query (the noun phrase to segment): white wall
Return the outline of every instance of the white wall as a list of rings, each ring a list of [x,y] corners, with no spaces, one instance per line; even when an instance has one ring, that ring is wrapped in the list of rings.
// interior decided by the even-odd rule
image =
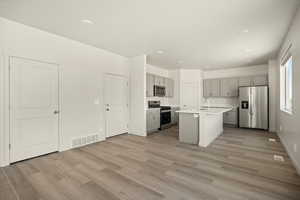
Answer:
[[[278,64],[277,60],[269,60],[269,64],[268,62],[269,67],[268,71],[269,81],[269,130],[272,132],[276,132],[277,130],[276,126],[277,114],[277,86],[278,88],[277,81],[277,76],[278,76],[277,72],[277,68]]]
[[[59,64],[62,75],[62,138],[61,145],[63,150],[71,148],[71,140],[73,137],[82,136],[94,133],[98,133],[100,138],[104,139],[104,129],[103,85],[104,83],[103,78],[105,73],[113,73],[129,77],[128,59],[124,57],[62,37],[52,34],[30,27],[1,18],[0,19],[0,70],[1,74],[0,85],[1,90],[0,97],[0,120],[0,128],[0,165],[4,165],[8,163],[8,132],[4,119],[3,113],[7,111],[7,107],[2,107],[5,100],[3,92],[3,85],[8,83],[4,81],[7,77],[8,63],[8,56],[18,56],[48,62]],[[94,104],[94,100],[99,100],[100,104]]]
[[[196,104],[192,106],[187,105],[187,109],[188,108],[199,109],[202,104],[203,94],[202,90],[203,90],[203,78],[202,70],[186,69],[180,69],[180,107],[185,109],[186,105],[185,105],[187,101],[187,104],[188,104],[196,101]],[[191,87],[192,87],[196,88],[192,95],[191,91],[192,91]],[[191,101],[191,98],[195,99],[195,101]]]
[[[300,77],[299,79],[300,71],[300,14],[300,10],[298,10],[297,14],[294,20],[287,36],[282,47],[278,60],[279,61],[283,54],[283,51],[292,43],[291,51],[293,58],[293,88],[294,92],[293,115],[290,115],[280,111],[280,104],[278,103],[277,107],[278,111],[278,125],[277,129],[280,137],[289,154],[297,168],[300,175]],[[278,72],[277,82],[279,86],[279,74]],[[278,94],[277,101],[280,102],[279,96]],[[279,95],[280,94],[279,88],[277,91]],[[297,151],[295,151],[295,147],[297,147]],[[279,65],[277,65],[278,69],[279,72]],[[283,128],[280,130],[280,126]]]
[[[146,55],[141,55],[143,56],[139,56],[129,59],[130,69],[130,105],[130,116],[129,133],[132,134],[140,136],[146,136],[146,106],[147,108],[146,101]]]
[[[238,77],[247,76],[264,75],[268,74],[269,67],[267,63],[266,65],[260,65],[243,67],[226,69],[222,69],[205,71],[204,70],[203,75],[204,79],[214,79],[223,78]],[[217,97],[219,98],[208,98],[204,99],[204,104],[213,105],[238,105],[238,98],[221,98]]]

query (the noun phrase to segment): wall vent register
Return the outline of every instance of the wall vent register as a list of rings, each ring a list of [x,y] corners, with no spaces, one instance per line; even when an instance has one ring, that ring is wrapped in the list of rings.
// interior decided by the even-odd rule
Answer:
[[[91,135],[82,137],[74,138],[72,141],[72,147],[74,148],[83,146],[97,142],[98,142],[99,139],[98,134],[93,134],[95,135]]]

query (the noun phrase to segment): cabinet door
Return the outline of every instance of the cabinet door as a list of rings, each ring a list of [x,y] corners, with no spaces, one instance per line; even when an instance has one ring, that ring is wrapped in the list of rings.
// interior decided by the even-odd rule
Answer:
[[[210,95],[210,80],[204,80],[203,83],[203,96],[205,97],[209,97]]]
[[[151,97],[154,96],[154,75],[150,74],[146,74],[146,95],[147,97]]]
[[[152,130],[156,130],[160,128],[160,109],[154,109],[152,113],[153,122],[152,123]]]
[[[268,77],[266,75],[262,75],[260,76],[254,76],[252,79],[252,84],[253,86],[257,86],[268,85]]]
[[[175,124],[175,110],[173,107],[171,110],[171,124]]]
[[[165,82],[164,78],[160,76],[155,76],[155,85],[162,86],[164,86],[164,82]]]
[[[152,122],[152,111],[151,110],[147,110],[146,115],[146,120],[147,124],[146,122],[147,132],[148,132],[152,130],[152,125],[153,127]]]
[[[165,86],[166,87],[167,78],[161,77],[160,87],[161,86]]]
[[[214,79],[210,80],[210,96],[213,97],[219,97],[220,95],[220,80],[218,79]]]
[[[154,81],[155,85],[160,85],[160,76],[155,75],[154,77]]]
[[[168,84],[169,90],[168,88],[169,93],[169,97],[173,97],[174,95],[174,80],[170,79],[169,80],[169,86]]]
[[[240,77],[239,80],[239,87],[246,86],[251,86],[252,82],[252,78],[250,77]]]
[[[223,114],[224,119],[223,120],[224,123],[226,124],[237,125],[237,112],[233,111],[229,111],[231,112],[227,112]]]
[[[229,78],[231,79],[222,79],[221,82],[221,96],[224,97],[234,97],[238,96],[238,79],[234,78]]]
[[[166,92],[165,96],[168,97],[170,97],[170,79],[166,78],[165,81],[165,88]]]
[[[178,123],[178,113],[175,112],[179,110],[179,107],[172,107],[171,114],[171,123],[174,124]]]

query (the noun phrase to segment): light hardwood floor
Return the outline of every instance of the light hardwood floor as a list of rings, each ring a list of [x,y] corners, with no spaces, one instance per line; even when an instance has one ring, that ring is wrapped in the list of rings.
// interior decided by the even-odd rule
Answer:
[[[258,131],[229,128],[225,129],[224,133],[207,148],[202,148],[195,146],[179,143],[177,138],[178,134],[177,127],[172,128],[152,135],[146,138],[129,135],[122,135],[111,138],[106,141],[61,153],[57,153],[25,161],[0,169],[0,200],[14,200],[18,199],[35,200],[39,199],[48,200],[92,200],[96,199],[105,200],[129,199],[138,200],[157,200],[161,199],[170,200],[198,200],[202,199],[209,200],[226,200],[249,199],[267,200],[276,199],[280,200],[289,199],[300,200],[300,178],[297,174],[286,152],[280,142],[274,143],[267,141],[270,137],[279,140],[275,134]],[[274,154],[282,155],[285,159],[284,163],[272,160]]]

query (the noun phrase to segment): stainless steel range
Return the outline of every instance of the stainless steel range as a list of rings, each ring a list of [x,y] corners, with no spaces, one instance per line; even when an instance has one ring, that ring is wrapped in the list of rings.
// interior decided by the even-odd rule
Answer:
[[[171,124],[171,107],[169,106],[161,106],[160,113],[160,129],[163,129],[169,127]]]
[[[169,127],[171,124],[171,107],[169,106],[162,106],[160,105],[160,101],[148,101],[148,108],[160,108],[160,129],[163,129]]]

